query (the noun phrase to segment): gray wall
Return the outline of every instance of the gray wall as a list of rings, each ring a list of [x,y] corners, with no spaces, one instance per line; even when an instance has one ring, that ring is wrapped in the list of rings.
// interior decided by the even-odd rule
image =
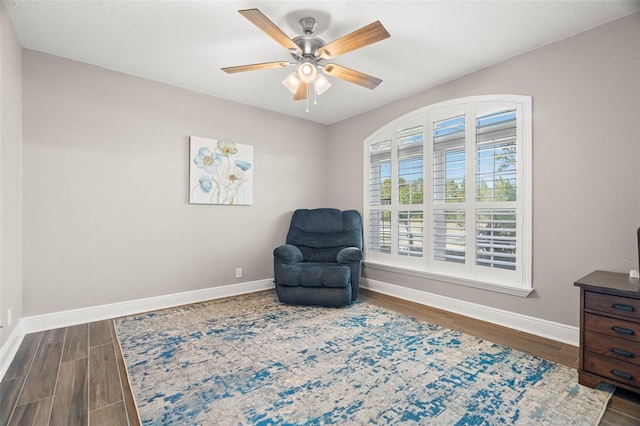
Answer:
[[[386,123],[420,107],[445,100],[474,95],[498,93],[533,95],[533,180],[534,199],[533,284],[536,292],[527,299],[397,274],[365,269],[365,277],[570,325],[579,325],[579,291],[572,285],[575,280],[596,269],[628,272],[634,262],[637,269],[638,257],[635,233],[640,221],[640,14],[636,14],[441,85],[411,97],[331,126],[328,135],[328,161],[334,171],[329,177],[328,188],[342,188],[329,193],[329,203],[344,208],[362,209],[362,152],[364,139]]]
[[[171,86],[24,49],[23,54],[24,183],[24,315],[34,315],[263,279],[272,277],[272,249],[283,242],[293,209],[324,206],[326,195],[326,126],[194,93]],[[250,206],[189,205],[188,201],[189,135],[225,139],[254,146],[254,204]],[[235,267],[243,267],[242,279],[235,278]]]
[[[22,243],[21,186],[22,124],[21,91],[21,49],[18,43],[11,23],[5,9],[5,4],[1,1],[0,6],[0,177],[0,325],[4,326],[0,331],[0,347],[2,347],[17,324],[23,310],[22,287]],[[8,325],[8,309],[12,310],[12,326]]]

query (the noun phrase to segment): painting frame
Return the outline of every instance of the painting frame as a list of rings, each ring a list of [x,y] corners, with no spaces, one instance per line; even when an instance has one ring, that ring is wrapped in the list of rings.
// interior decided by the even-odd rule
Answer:
[[[196,136],[190,136],[189,204],[230,205],[253,205],[253,146],[227,140],[207,138]]]

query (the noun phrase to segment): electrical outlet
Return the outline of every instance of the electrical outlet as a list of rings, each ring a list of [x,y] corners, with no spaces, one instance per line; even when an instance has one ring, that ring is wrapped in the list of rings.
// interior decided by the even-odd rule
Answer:
[[[236,278],[241,278],[242,276],[242,269],[241,267],[237,267],[235,272],[236,274]]]
[[[12,310],[10,307],[7,312],[7,325],[10,326],[11,326],[12,322]]]

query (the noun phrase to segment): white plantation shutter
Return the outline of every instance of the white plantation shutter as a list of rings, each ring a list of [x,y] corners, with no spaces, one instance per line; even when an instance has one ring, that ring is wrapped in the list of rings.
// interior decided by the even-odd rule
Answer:
[[[370,153],[369,162],[370,166],[369,183],[369,206],[377,206],[390,204],[390,199],[385,195],[390,194],[391,180],[391,140],[384,140],[370,145]]]
[[[398,255],[407,256],[422,257],[423,253],[423,212],[419,210],[417,211],[399,211],[397,224],[398,228]]]
[[[383,265],[425,271],[425,276],[452,277],[452,281],[492,289],[515,288],[504,292],[527,295],[531,287],[531,97],[511,95],[488,95],[461,99],[426,107],[385,126],[365,142],[368,173],[365,186],[369,249],[365,262],[384,269]]]
[[[397,182],[395,194],[396,204],[398,210],[396,223],[397,229],[397,255],[405,257],[423,257],[423,236],[424,230],[422,205],[424,198],[424,148],[423,144],[424,134],[422,125],[414,125],[412,126],[401,126],[396,133],[397,153]]]
[[[516,271],[517,263],[517,197],[517,114],[514,108],[496,108],[476,117],[476,206],[481,207],[486,204],[501,208],[481,208],[476,211],[476,264],[483,267],[498,268]]]
[[[386,211],[372,210],[369,219],[369,230],[368,247],[371,251],[383,253],[390,253],[391,249],[391,227],[390,212]]]
[[[476,197],[478,201],[516,201],[517,176],[516,113],[514,109],[498,110],[476,118],[476,126]]]
[[[434,233],[433,237],[434,247],[434,258],[438,260],[461,263],[465,263],[466,249],[465,239],[466,223],[464,210],[434,210]]]
[[[476,213],[476,262],[478,265],[512,270],[516,270],[516,243],[517,239],[516,220],[516,209],[510,209],[497,210],[490,209],[479,209]]]
[[[465,152],[465,115],[460,115],[437,121],[433,123],[433,155],[434,173],[433,180],[434,202],[465,202],[465,197],[464,189],[465,181],[466,157]]]
[[[423,196],[423,130],[422,126],[417,126],[406,129],[400,129],[397,134],[398,158],[398,191],[395,193],[398,198],[398,204],[405,205],[422,204]]]
[[[391,139],[384,138],[369,145],[368,159],[369,167],[369,181],[368,204],[371,209],[368,218],[368,233],[367,246],[369,251],[375,253],[389,253],[391,246],[391,227],[390,212],[383,210],[383,207],[391,204],[391,187],[392,181],[391,170]]]

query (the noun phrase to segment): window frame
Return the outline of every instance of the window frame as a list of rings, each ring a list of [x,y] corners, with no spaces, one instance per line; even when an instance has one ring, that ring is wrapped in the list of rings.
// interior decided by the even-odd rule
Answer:
[[[532,96],[498,94],[464,97],[425,106],[387,123],[364,140],[363,212],[365,245],[365,267],[525,297],[533,291],[532,274]],[[477,119],[489,110],[493,111],[503,107],[514,108],[516,112],[515,157],[517,201],[497,201],[491,202],[476,200],[476,169],[478,161],[476,139]],[[435,171],[434,156],[434,122],[452,118],[457,115],[464,115],[465,199],[458,202],[446,202],[436,203],[434,192]],[[515,270],[477,265],[476,220],[481,210],[496,210],[515,209],[516,246],[515,250],[516,262]],[[423,204],[399,204],[398,167],[399,163],[398,134],[414,126],[422,126]],[[434,259],[435,247],[434,227],[435,211],[463,210],[465,217],[464,235],[467,257],[465,264]],[[370,192],[373,162],[370,147],[376,143],[390,139],[391,187],[391,204],[372,205]],[[423,252],[422,257],[398,255],[399,231],[393,228],[399,226],[399,213],[422,210],[422,236]],[[390,252],[383,253],[369,249],[371,221],[376,212],[387,212],[391,217]],[[440,174],[444,175],[446,165],[441,164]],[[446,178],[445,188],[440,197],[446,198]],[[460,149],[453,143],[449,150]]]

